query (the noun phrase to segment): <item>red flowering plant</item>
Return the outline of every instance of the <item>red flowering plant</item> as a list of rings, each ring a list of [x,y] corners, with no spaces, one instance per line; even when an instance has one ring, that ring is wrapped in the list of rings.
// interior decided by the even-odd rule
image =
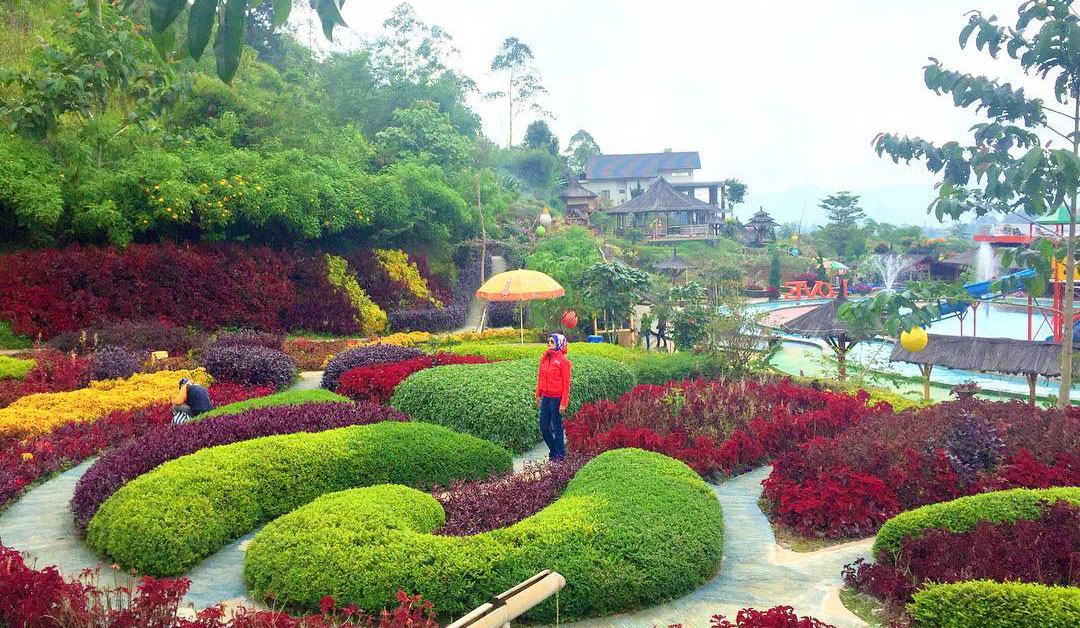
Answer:
[[[887,404],[867,406],[868,395],[861,391],[855,395],[825,391],[797,385],[787,379],[761,380],[693,380],[659,386],[640,386],[615,401],[601,401],[585,405],[565,425],[569,447],[573,450],[591,454],[622,447],[636,447],[659,452],[683,461],[702,475],[728,475],[764,463],[814,437],[835,435],[872,413],[889,411]]]
[[[1040,409],[1018,402],[955,401],[889,415],[872,415],[835,437],[814,439],[776,459],[771,475],[763,482],[768,514],[775,521],[802,535],[838,538],[873,534],[886,519],[904,510],[980,492],[1022,487],[1039,488],[1080,483],[1080,409]]]
[[[437,366],[456,364],[478,364],[491,362],[482,356],[458,355],[441,352],[434,355],[426,355],[397,362],[356,367],[345,372],[339,380],[336,392],[349,397],[355,401],[367,400],[382,403],[388,402],[398,384],[409,376],[418,371]]]
[[[171,408],[169,404],[158,404],[140,409],[114,412],[93,423],[74,422],[59,425],[49,433],[33,438],[3,443],[0,449],[0,509],[8,504],[35,482],[72,466],[107,449],[148,433],[161,426],[171,424]],[[213,384],[208,391],[216,404],[222,405],[269,394],[273,390],[265,387],[247,387],[226,382]]]
[[[749,608],[740,610],[734,624],[722,615],[713,615],[710,624],[710,628],[836,628],[810,616],[798,617],[791,606],[777,606],[764,611]]]
[[[158,579],[143,576],[132,586],[99,587],[100,573],[89,569],[76,579],[65,579],[54,566],[38,570],[26,564],[20,552],[0,545],[0,625],[24,628],[63,628],[87,626],[106,628],[337,628],[344,625],[372,628],[438,628],[433,605],[419,595],[410,596],[400,590],[397,595],[398,606],[374,616],[362,612],[356,607],[338,608],[331,597],[324,598],[320,606],[321,614],[304,617],[293,617],[278,611],[257,611],[241,607],[234,610],[228,618],[222,605],[204,609],[191,618],[178,615],[179,606],[190,585],[188,579]]]
[[[74,352],[67,354],[51,349],[44,348],[34,351],[32,356],[36,363],[23,380],[6,380],[0,383],[0,407],[5,407],[21,397],[38,393],[64,392],[77,389],[85,385],[88,366],[87,360],[77,356]]]

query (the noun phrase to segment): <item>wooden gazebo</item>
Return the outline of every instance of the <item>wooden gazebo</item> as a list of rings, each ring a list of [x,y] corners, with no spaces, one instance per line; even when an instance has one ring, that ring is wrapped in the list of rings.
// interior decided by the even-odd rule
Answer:
[[[754,214],[745,226],[749,229],[753,230],[756,235],[755,241],[758,246],[763,246],[766,241],[774,240],[773,234],[773,230],[778,224],[768,213],[764,211],[763,207],[759,207],[759,211]]]
[[[616,216],[616,233],[623,236],[631,228],[641,229],[649,240],[705,239],[712,238],[717,231],[714,227],[720,219],[719,207],[678,191],[664,177],[657,177],[645,192],[608,211],[608,215]]]
[[[560,195],[566,206],[566,222],[573,224],[588,225],[590,216],[597,209],[598,195],[583,186],[575,179]]]
[[[688,271],[696,268],[692,263],[682,257],[678,256],[677,251],[673,248],[671,257],[656,264],[655,269],[668,273],[671,277],[673,284],[678,277]]]
[[[986,338],[929,334],[927,346],[919,352],[910,352],[897,342],[890,357],[891,361],[901,361],[919,365],[924,378],[924,398],[929,399],[930,374],[934,366],[973,371],[999,373],[1025,376],[1028,382],[1030,403],[1035,404],[1036,379],[1041,375],[1047,377],[1060,377],[1060,344],[1053,342],[1044,342],[1002,338]]]
[[[844,380],[846,376],[846,355],[855,345],[869,337],[872,333],[853,330],[846,322],[839,319],[837,315],[839,308],[847,300],[840,296],[799,316],[781,325],[779,329],[792,334],[822,339],[832,348],[837,357],[840,379]]]

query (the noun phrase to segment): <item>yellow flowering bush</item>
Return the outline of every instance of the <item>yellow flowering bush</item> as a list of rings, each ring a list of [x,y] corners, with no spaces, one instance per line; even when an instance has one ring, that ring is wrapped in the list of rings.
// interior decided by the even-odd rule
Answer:
[[[386,250],[376,249],[374,252],[380,266],[392,280],[405,284],[410,294],[417,298],[428,301],[436,307],[443,307],[442,303],[432,294],[426,281],[420,273],[415,263],[409,261],[406,253],[400,250]]]
[[[418,332],[398,333],[394,333],[386,336],[380,337],[372,342],[364,343],[365,344],[390,344],[400,346],[413,346],[428,342],[432,339],[433,335],[427,332],[419,331]]]
[[[496,328],[486,329],[481,332],[467,331],[441,334],[436,338],[436,342],[440,344],[456,344],[495,340],[519,340],[520,330],[510,327],[504,327],[502,328]],[[526,333],[526,336],[532,336],[532,330]]]
[[[6,408],[0,410],[0,437],[12,436],[25,437],[44,433],[61,424],[73,422],[93,422],[115,411],[128,410],[168,401],[176,394],[178,379],[186,377],[201,385],[208,386],[213,378],[202,368],[188,370],[164,371],[134,375],[126,379],[94,381],[86,388],[68,392],[33,394],[20,398]]]
[[[387,314],[372,300],[358,283],[355,277],[348,273],[348,262],[342,257],[331,255],[326,255],[326,260],[328,271],[328,278],[331,284],[344,290],[353,308],[355,320],[361,327],[361,333],[368,335],[377,334],[386,328],[387,320]]]

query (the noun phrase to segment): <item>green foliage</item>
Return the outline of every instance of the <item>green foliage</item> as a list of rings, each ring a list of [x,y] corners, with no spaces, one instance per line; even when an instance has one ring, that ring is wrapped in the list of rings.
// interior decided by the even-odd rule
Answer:
[[[918,628],[1072,628],[1080,624],[1080,587],[1061,587],[1017,582],[1001,583],[985,580],[974,580],[948,584],[932,584],[915,593],[907,609]]]
[[[381,149],[387,153],[390,158],[386,161],[412,158],[421,163],[435,163],[440,165],[461,168],[468,158],[469,142],[453,125],[448,114],[440,112],[438,105],[432,102],[420,102],[406,109],[398,109],[393,113],[394,124],[376,133],[375,138]]]
[[[886,521],[877,534],[872,552],[875,556],[882,550],[897,554],[904,538],[911,536],[919,536],[923,531],[933,528],[944,528],[957,533],[971,531],[979,520],[994,522],[1014,522],[1021,519],[1032,520],[1040,517],[1045,504],[1061,499],[1080,505],[1080,487],[1060,487],[1045,489],[1013,489],[963,497],[951,501],[927,505],[900,514]]]
[[[541,120],[536,120],[529,124],[526,130],[523,142],[524,146],[530,149],[538,149],[545,150],[554,155],[559,155],[559,141],[545,121]]]
[[[565,310],[575,310],[581,320],[586,320],[601,307],[599,302],[585,297],[582,290],[586,270],[602,259],[591,231],[583,227],[572,226],[561,228],[554,234],[538,241],[534,250],[526,259],[525,268],[546,273],[560,283],[566,290],[566,296],[555,299],[530,302],[529,309],[530,319],[535,326],[553,328]]]
[[[707,329],[710,325],[715,315],[712,309],[699,302],[693,302],[673,311],[672,321],[674,328],[672,335],[678,350],[689,351],[702,344],[707,335]]]
[[[819,205],[826,213],[830,222],[815,236],[822,240],[828,250],[841,257],[862,255],[865,251],[866,232],[859,228],[859,223],[866,217],[859,203],[859,197],[845,190],[824,198]]]
[[[567,146],[567,162],[568,168],[572,175],[577,175],[585,172],[588,157],[602,154],[600,147],[592,135],[583,129],[579,129],[570,139]]]
[[[350,402],[347,398],[322,388],[310,390],[291,390],[254,398],[218,407],[213,410],[198,416],[194,420],[198,421],[215,416],[230,414],[237,414],[251,409],[284,405],[297,405],[314,402]]]
[[[5,134],[0,137],[0,231],[13,236],[20,232],[27,240],[47,241],[47,236],[59,222],[63,213],[63,191],[61,186],[62,174],[45,151],[38,143]]]
[[[30,339],[24,336],[14,333],[10,322],[0,321],[0,348],[5,349],[25,349],[31,347],[32,343]]]
[[[267,437],[202,450],[164,464],[126,484],[103,504],[88,526],[87,542],[95,549],[142,573],[161,576],[178,575],[232,540],[327,493],[360,486],[395,483],[428,488],[461,479],[479,479],[511,469],[511,454],[488,442],[430,424],[385,422],[312,433],[302,433]]]
[[[391,603],[397,590],[424,591],[444,613],[458,617],[490,598],[491,592],[506,590],[543,569],[555,570],[573,584],[559,593],[558,610],[561,621],[605,615],[652,605],[690,591],[713,576],[720,563],[723,546],[723,513],[713,491],[682,463],[658,454],[630,448],[606,452],[585,464],[559,499],[537,514],[508,527],[468,537],[441,537],[430,534],[443,522],[443,511],[433,497],[404,487],[380,486],[328,495],[271,523],[255,537],[245,556],[245,576],[258,597],[268,591],[310,610],[317,609],[322,594],[332,590],[338,604],[357,604],[367,610],[377,610]],[[553,597],[527,613],[525,621],[551,623],[556,620],[556,601]]]
[[[598,262],[587,268],[583,276],[583,291],[586,298],[600,304],[603,311],[610,314],[617,322],[628,316],[632,307],[651,286],[651,278],[643,271],[626,265],[616,260]]]
[[[355,276],[348,269],[348,262],[342,257],[331,255],[325,255],[328,272],[328,279],[330,283],[345,292],[353,309],[355,319],[364,335],[374,335],[384,330],[387,323],[387,315],[367,294],[359,284]]]
[[[530,47],[516,37],[507,37],[492,61],[490,68],[493,72],[501,72],[506,80],[505,90],[491,92],[486,96],[490,99],[506,98],[508,105],[508,148],[513,145],[513,121],[519,113],[527,109],[540,116],[550,116],[550,112],[546,111],[538,102],[539,98],[548,92],[542,84],[539,72],[534,63],[534,57]]]
[[[781,266],[778,247],[772,246],[770,254],[770,262],[768,278],[768,283],[769,287],[779,290],[781,283]]]
[[[417,420],[438,424],[500,444],[518,453],[526,451],[541,439],[537,424],[538,411],[535,400],[537,388],[538,361],[534,358],[488,364],[442,366],[416,372],[398,385],[390,404]],[[568,357],[573,365],[568,407],[565,416],[571,416],[584,402],[615,398],[634,387],[634,376],[628,367],[610,359],[570,353]]]
[[[34,359],[20,359],[7,356],[0,356],[0,380],[11,379],[15,379],[19,380],[24,379],[29,372],[35,365]]]
[[[666,354],[649,353],[647,358],[641,359],[629,365],[635,374],[638,385],[662,385],[668,382],[698,378],[711,379],[726,372],[725,362],[715,353],[709,352],[699,353],[681,351],[676,353]]]

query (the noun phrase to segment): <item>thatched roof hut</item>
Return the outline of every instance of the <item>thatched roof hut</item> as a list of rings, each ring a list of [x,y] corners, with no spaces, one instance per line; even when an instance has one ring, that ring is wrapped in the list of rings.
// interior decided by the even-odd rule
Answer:
[[[839,375],[842,380],[846,375],[845,357],[847,352],[859,342],[866,339],[872,334],[866,331],[853,330],[848,323],[838,318],[838,310],[847,300],[840,296],[781,325],[780,329],[786,332],[798,335],[823,339],[836,353],[839,366]]]
[[[1054,342],[1032,341],[1004,338],[985,338],[928,334],[928,345],[919,352],[910,352],[897,342],[889,359],[920,365],[927,379],[933,366],[972,371],[1001,373],[1015,375],[1024,375],[1028,380],[1032,402],[1035,394],[1035,381],[1038,376],[1060,377],[1060,359],[1061,345]]]

